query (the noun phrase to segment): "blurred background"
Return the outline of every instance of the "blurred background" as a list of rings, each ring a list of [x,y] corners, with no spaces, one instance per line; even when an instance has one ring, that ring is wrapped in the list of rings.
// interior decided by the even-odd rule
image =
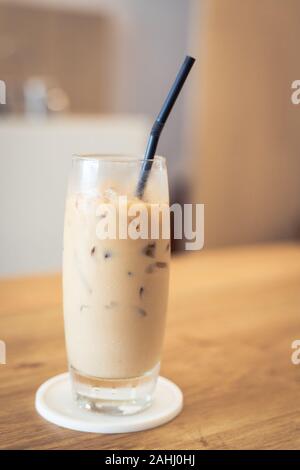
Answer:
[[[150,127],[186,53],[198,58],[187,86],[180,97],[161,138],[159,152],[167,157],[170,181],[171,202],[197,202],[205,204],[205,249],[222,246],[265,242],[297,238],[300,233],[300,138],[300,109],[291,103],[291,85],[300,75],[297,46],[300,38],[300,2],[296,0],[115,0],[0,0],[0,79],[6,82],[7,102],[0,106],[0,277],[60,271],[64,203],[68,172],[72,153],[113,152],[143,154]],[[180,251],[182,244],[174,244],[174,250]]]

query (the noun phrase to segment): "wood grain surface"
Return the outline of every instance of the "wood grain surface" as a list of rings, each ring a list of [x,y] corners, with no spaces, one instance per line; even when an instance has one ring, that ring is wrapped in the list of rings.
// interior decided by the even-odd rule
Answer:
[[[184,392],[184,408],[181,414],[170,423],[155,429],[139,433],[112,435],[101,435],[73,432],[48,423],[38,416],[34,408],[35,391],[44,380],[66,370],[61,296],[60,275],[0,281],[0,338],[7,344],[7,365],[0,365],[0,449],[300,449],[300,367],[291,363],[291,342],[300,337],[300,246],[296,244],[279,244],[200,252],[173,259],[167,330],[162,363],[162,374],[176,382]]]

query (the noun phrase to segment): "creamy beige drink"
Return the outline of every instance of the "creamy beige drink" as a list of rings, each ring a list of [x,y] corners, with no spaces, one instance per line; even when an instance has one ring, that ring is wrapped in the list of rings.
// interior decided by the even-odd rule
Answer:
[[[164,333],[167,304],[170,254],[170,241],[162,229],[166,220],[162,214],[168,206],[168,190],[165,160],[157,156],[153,162],[151,173],[143,199],[134,196],[142,161],[125,157],[103,157],[91,156],[86,158],[79,157],[74,159],[65,212],[63,274],[65,334],[74,395],[79,405],[87,408],[121,414],[131,414],[150,405],[157,378]],[[111,224],[112,208],[115,214],[116,228],[115,236],[102,237],[98,227]],[[148,228],[146,236],[142,226],[146,219]],[[128,229],[134,227],[135,237]],[[169,214],[167,210],[167,225],[169,229]]]
[[[65,222],[64,255],[64,305],[67,346],[70,365],[79,372],[91,376],[105,378],[124,378],[137,377],[154,368],[159,361],[163,337],[168,293],[169,261],[170,244],[168,240],[161,239],[129,239],[99,240],[96,233],[97,223],[108,215],[109,211],[105,209],[105,204],[115,204],[114,200],[109,201],[101,195],[97,197],[83,194],[74,194],[67,199]],[[140,203],[149,215],[155,204]],[[136,204],[137,200],[130,200],[127,205]],[[97,208],[102,208],[96,217]]]

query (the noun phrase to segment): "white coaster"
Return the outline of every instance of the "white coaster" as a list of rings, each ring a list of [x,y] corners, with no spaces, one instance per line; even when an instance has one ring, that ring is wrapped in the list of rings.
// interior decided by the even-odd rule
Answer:
[[[71,385],[68,372],[56,376],[48,380],[41,385],[37,391],[36,396],[35,405],[38,412],[42,417],[50,422],[62,427],[78,431],[100,433],[120,433],[141,431],[159,426],[171,420],[180,413],[183,403],[183,398],[182,393],[178,386],[169,380],[163,377],[159,377],[157,384],[153,403],[150,408],[135,415],[125,416],[112,416],[105,414],[95,413],[79,408],[74,401],[71,392]]]

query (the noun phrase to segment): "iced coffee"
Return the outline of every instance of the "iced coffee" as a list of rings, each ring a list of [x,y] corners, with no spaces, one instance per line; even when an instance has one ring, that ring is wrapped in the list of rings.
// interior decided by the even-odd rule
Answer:
[[[168,202],[168,187],[165,160],[159,156],[155,158],[143,199],[135,197],[135,188],[141,164],[140,158],[88,156],[74,158],[65,214],[63,273],[65,333],[69,364],[75,398],[79,405],[92,410],[121,414],[134,413],[150,405],[158,374],[164,333],[167,306],[170,256],[170,241],[165,231]],[[112,221],[112,213],[116,214],[115,237],[99,235],[99,227],[107,227]],[[139,229],[148,227],[147,236]],[[125,232],[130,225],[134,230]]]

